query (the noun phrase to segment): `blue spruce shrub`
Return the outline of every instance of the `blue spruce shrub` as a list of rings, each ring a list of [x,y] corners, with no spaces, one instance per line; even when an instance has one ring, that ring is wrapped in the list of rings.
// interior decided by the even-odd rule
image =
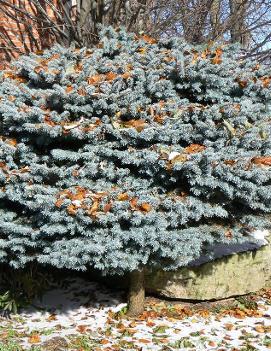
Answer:
[[[271,70],[242,57],[238,47],[230,45],[220,46],[193,47],[178,39],[156,41],[146,35],[139,36],[107,27],[101,32],[100,44],[90,49],[68,49],[57,46],[47,51],[22,57],[15,63],[13,71],[3,71],[0,76],[0,261],[15,267],[21,267],[31,261],[78,270],[93,267],[108,274],[132,271],[144,266],[170,269],[185,266],[205,252],[211,255],[211,246],[216,243],[231,243],[251,240],[254,229],[270,229],[271,196],[271,114],[267,106],[271,100]]]

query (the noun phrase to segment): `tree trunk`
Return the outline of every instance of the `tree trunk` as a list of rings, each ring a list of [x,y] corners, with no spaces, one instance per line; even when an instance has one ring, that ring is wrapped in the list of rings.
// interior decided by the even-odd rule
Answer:
[[[220,32],[219,33],[220,28],[220,24],[221,6],[221,0],[214,0],[211,7],[210,12],[210,20],[211,24],[212,40],[218,40]]]
[[[230,0],[230,7],[232,24],[231,25],[231,42],[236,43],[234,42],[239,42],[245,49],[249,46],[251,38],[250,35],[249,30],[248,32],[246,22],[248,1],[246,0]]]
[[[145,270],[141,269],[139,270],[135,270],[130,273],[130,285],[128,299],[128,311],[127,315],[131,317],[140,315],[144,310],[145,291],[144,282],[144,271]]]

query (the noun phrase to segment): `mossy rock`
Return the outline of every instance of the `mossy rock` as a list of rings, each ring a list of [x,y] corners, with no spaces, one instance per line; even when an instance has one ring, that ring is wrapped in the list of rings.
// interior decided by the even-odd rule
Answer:
[[[146,275],[146,287],[147,291],[163,296],[176,299],[203,300],[223,299],[233,296],[242,295],[260,290],[261,288],[271,287],[271,236],[267,239],[268,244],[257,249],[236,253],[226,256],[195,266],[183,268],[176,271],[149,271]]]

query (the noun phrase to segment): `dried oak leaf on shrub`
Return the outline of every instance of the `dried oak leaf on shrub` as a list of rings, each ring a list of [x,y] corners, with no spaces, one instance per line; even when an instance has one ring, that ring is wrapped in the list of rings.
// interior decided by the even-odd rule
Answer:
[[[254,157],[252,160],[251,159],[252,163],[259,165],[267,166],[271,166],[271,156],[262,156],[260,157]]]
[[[53,127],[57,125],[56,123],[52,121],[50,116],[49,115],[45,115],[44,122],[46,124]]]
[[[142,39],[149,44],[153,44],[157,43],[157,41],[154,37],[153,39],[152,37],[145,34],[141,36],[140,35],[139,39]]]
[[[150,212],[152,208],[153,207],[149,204],[147,203],[143,203],[139,206],[139,210],[143,212]]]
[[[184,149],[182,154],[180,153],[176,153],[173,158],[169,158],[170,153],[166,158],[168,159],[166,166],[167,171],[171,171],[174,164],[177,163],[182,163],[186,162],[189,158],[189,156],[187,155],[197,153],[204,151],[206,148],[204,145],[196,144],[191,144],[185,148]]]
[[[125,80],[131,77],[131,73],[130,72],[126,72],[122,74],[121,77],[122,78]]]
[[[75,89],[71,86],[67,86],[65,92],[68,93],[69,93]]]
[[[102,75],[93,75],[95,76],[88,77],[87,82],[89,84],[96,84],[101,82],[104,78]]]
[[[140,54],[144,55],[146,53],[147,49],[144,47],[139,47],[141,48],[137,48],[139,49],[137,50]]]
[[[21,83],[26,83],[27,81],[27,79],[25,77],[18,75],[15,73],[10,71],[6,71],[5,73],[4,71],[3,77],[5,78],[9,78],[16,81],[16,82]]]
[[[106,213],[110,211],[113,205],[113,202],[112,201],[108,201],[110,202],[106,203],[103,209],[104,213]]]
[[[77,207],[74,205],[72,204],[68,206],[67,209],[67,213],[70,215],[76,215],[77,211]]]
[[[113,72],[109,72],[105,74],[105,76],[106,80],[110,81],[114,80],[117,76],[117,74]]]
[[[160,124],[163,124],[165,119],[165,117],[161,115],[155,115],[153,119],[154,121]]]
[[[131,199],[130,202],[130,206],[132,210],[136,210],[137,208],[138,199],[139,198],[135,197]]]
[[[224,164],[227,165],[228,165],[232,166],[236,164],[236,160],[224,160]]]
[[[97,212],[99,208],[99,200],[98,200],[94,201],[94,202],[91,208],[86,211],[87,214],[92,217],[96,217],[97,216]]]
[[[119,202],[120,201],[125,201],[129,199],[129,197],[128,193],[122,193],[120,194],[119,194],[117,198]]]
[[[232,232],[229,228],[225,233],[225,237],[226,237],[230,239],[233,237],[233,233]]]
[[[131,210],[135,211],[139,211],[145,213],[150,212],[152,210],[152,206],[146,202],[144,202],[140,204],[138,204],[138,199],[139,198],[135,197],[130,200],[130,204]]]
[[[64,201],[64,199],[60,198],[55,202],[55,206],[58,208],[60,208]]]
[[[215,51],[215,57],[211,59],[213,60],[211,62],[214,64],[221,64],[222,62],[222,55],[223,51],[222,48],[217,48]]]
[[[193,54],[193,58],[191,63],[194,64],[196,63],[199,57],[199,53],[198,52],[194,52]]]
[[[242,89],[247,87],[248,81],[243,79],[237,78],[237,82],[238,82],[240,88],[242,88]]]
[[[271,80],[271,77],[261,77],[260,80],[262,81],[263,85],[264,88],[268,88],[270,84]]]
[[[0,141],[2,141],[11,146],[15,147],[17,144],[17,140],[13,138],[8,138],[0,136]]]
[[[201,152],[205,150],[207,148],[203,145],[197,144],[192,144],[190,145],[184,149],[184,152],[190,154]]]
[[[147,125],[145,121],[146,120],[141,119],[135,120],[137,119],[132,119],[128,121],[125,121],[123,124],[124,126],[130,128],[128,127],[132,127],[134,128],[139,132],[143,130],[146,126]]]

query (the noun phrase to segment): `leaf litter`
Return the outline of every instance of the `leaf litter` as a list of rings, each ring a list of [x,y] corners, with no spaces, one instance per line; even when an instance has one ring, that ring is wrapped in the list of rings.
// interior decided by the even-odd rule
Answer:
[[[121,351],[127,350],[154,351],[187,350],[251,351],[255,350],[266,351],[271,349],[271,288],[249,298],[243,297],[236,300],[234,305],[221,307],[208,308],[206,303],[197,308],[181,303],[173,303],[152,298],[147,299],[145,311],[140,317],[132,319],[126,318],[125,313],[127,309],[123,292],[110,290],[95,282],[90,282],[80,278],[67,278],[62,284],[53,288],[44,295],[41,301],[35,302],[35,307],[31,306],[9,320],[2,319],[0,327],[0,342],[4,343],[11,338],[21,346],[21,350],[45,350],[47,344],[60,339],[68,344],[63,350],[80,351]]]

